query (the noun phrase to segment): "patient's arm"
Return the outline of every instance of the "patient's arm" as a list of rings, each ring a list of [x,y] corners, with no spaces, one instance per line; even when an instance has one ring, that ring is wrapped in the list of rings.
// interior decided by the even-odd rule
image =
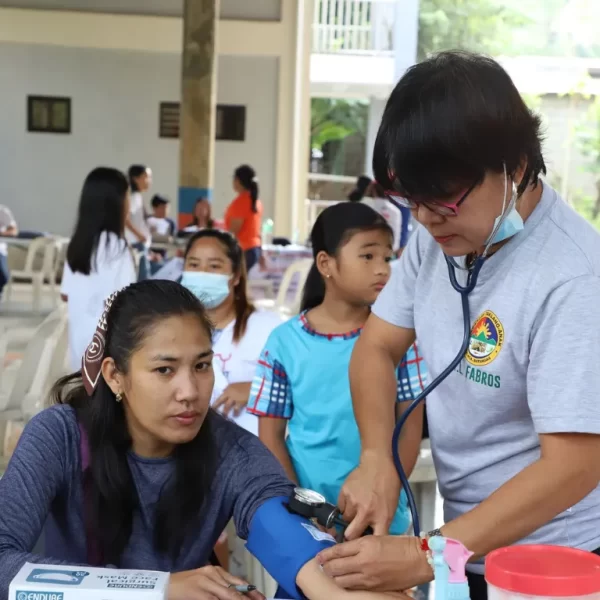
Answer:
[[[407,600],[411,600],[409,596],[401,593],[394,593],[390,592],[386,593],[365,591],[352,591],[343,589],[338,586],[335,581],[325,574],[322,570],[316,559],[312,559],[301,568],[297,575],[296,582],[299,587],[309,600],[388,600],[391,598],[399,598]]]

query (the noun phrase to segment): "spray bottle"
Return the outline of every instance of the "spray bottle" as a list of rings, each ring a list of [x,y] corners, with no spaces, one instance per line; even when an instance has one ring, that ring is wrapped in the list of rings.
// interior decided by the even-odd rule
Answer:
[[[431,554],[429,561],[434,570],[435,592],[435,600],[470,600],[469,588],[465,570],[466,563],[472,554],[458,541],[440,536],[433,536],[428,539],[428,544]]]

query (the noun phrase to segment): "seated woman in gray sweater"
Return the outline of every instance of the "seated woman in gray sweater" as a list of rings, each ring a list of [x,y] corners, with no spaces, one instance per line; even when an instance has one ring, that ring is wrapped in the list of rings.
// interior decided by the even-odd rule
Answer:
[[[384,598],[384,594],[344,591],[322,572],[313,557],[331,543],[308,522],[288,513],[284,505],[293,488],[278,463],[257,438],[208,409],[215,376],[212,369],[211,325],[199,300],[179,284],[167,281],[142,281],[111,295],[83,361],[82,370],[57,382],[53,392],[55,404],[37,415],[26,427],[0,485],[0,600],[7,599],[9,584],[25,562],[158,570],[171,573],[167,600],[232,600],[243,597],[231,586],[244,583],[217,566],[209,566],[213,547],[232,516],[240,537],[248,540],[248,547],[292,597],[374,600]],[[43,530],[45,551],[40,555],[31,554]],[[258,600],[264,597],[257,591],[246,596]]]

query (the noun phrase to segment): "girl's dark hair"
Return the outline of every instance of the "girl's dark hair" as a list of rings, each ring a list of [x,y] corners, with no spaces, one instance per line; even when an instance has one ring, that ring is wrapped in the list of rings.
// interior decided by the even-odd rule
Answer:
[[[100,237],[103,232],[115,234],[119,238],[123,238],[125,223],[125,206],[128,184],[126,177],[123,173],[113,168],[99,167],[90,172],[84,182],[80,198],[76,225],[67,250],[66,259],[73,273],[79,272],[85,275],[89,275],[93,266],[92,262],[98,247]],[[110,240],[108,236],[105,243],[109,244]]]
[[[539,175],[546,172],[542,151],[541,121],[526,105],[506,71],[494,59],[465,52],[443,52],[410,68],[400,80],[388,100],[374,146],[373,167],[376,180],[387,189],[394,189],[407,197],[448,198],[459,190],[482,182],[487,171],[503,173],[503,162],[510,177],[525,161],[526,169],[517,191],[521,194],[529,187],[537,184]]]
[[[351,202],[357,202],[361,201],[366,194],[369,187],[372,183],[372,179],[368,177],[363,175],[358,177],[355,188],[352,191],[348,196],[348,200]]]
[[[237,285],[234,289],[234,303],[236,318],[234,325],[233,338],[233,342],[239,342],[245,333],[249,317],[256,309],[249,299],[247,288],[247,274],[244,254],[236,238],[228,232],[216,229],[204,229],[194,234],[189,240],[186,247],[184,258],[186,260],[195,243],[200,239],[205,238],[213,238],[219,241],[223,247],[227,256],[231,262],[234,277],[239,277],[239,281]]]
[[[71,405],[88,436],[90,459],[89,477],[84,484],[93,500],[89,515],[95,537],[99,544],[103,560],[109,564],[120,565],[121,556],[131,536],[133,514],[140,503],[127,458],[132,442],[128,429],[123,403],[118,402],[102,376],[91,398],[82,385],[81,371],[60,379],[50,392],[55,403]],[[174,316],[194,315],[211,340],[212,326],[200,301],[186,289],[173,281],[147,280],[129,286],[117,294],[107,316],[105,357],[112,357],[120,373],[128,373],[132,356],[159,322]],[[210,491],[218,460],[213,435],[213,422],[218,416],[209,412],[198,434],[192,441],[177,446],[174,451],[175,475],[163,490],[157,504],[154,537],[155,551],[176,558]]]
[[[254,169],[248,165],[242,165],[236,169],[234,174],[244,189],[250,192],[250,194],[252,201],[252,212],[257,213],[257,203],[259,192],[258,184],[256,178],[256,173]]]
[[[214,221],[211,215],[211,204],[207,197],[199,197],[196,201],[194,208],[192,225],[198,226],[198,219],[195,213],[196,208],[200,203],[205,202],[208,207],[206,227],[210,229],[214,228]]]
[[[327,208],[320,213],[313,226],[310,237],[313,255],[315,261],[311,267],[303,291],[301,303],[301,311],[309,310],[321,304],[325,296],[325,282],[316,265],[316,258],[320,252],[324,252],[330,256],[335,257],[339,251],[356,233],[377,230],[386,231],[393,240],[393,231],[383,216],[367,205],[362,203],[341,202]]]
[[[149,167],[140,164],[136,164],[129,167],[128,174],[129,181],[130,187],[132,192],[136,192],[140,191],[136,181],[136,179],[146,173]]]

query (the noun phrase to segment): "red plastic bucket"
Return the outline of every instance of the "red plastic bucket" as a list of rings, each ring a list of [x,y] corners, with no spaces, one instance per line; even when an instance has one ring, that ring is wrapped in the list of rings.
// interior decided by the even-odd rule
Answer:
[[[546,597],[580,597],[600,594],[600,556],[581,550],[557,546],[533,545],[519,545],[496,550],[489,554],[485,562],[485,575],[488,586],[507,592],[525,596]]]

